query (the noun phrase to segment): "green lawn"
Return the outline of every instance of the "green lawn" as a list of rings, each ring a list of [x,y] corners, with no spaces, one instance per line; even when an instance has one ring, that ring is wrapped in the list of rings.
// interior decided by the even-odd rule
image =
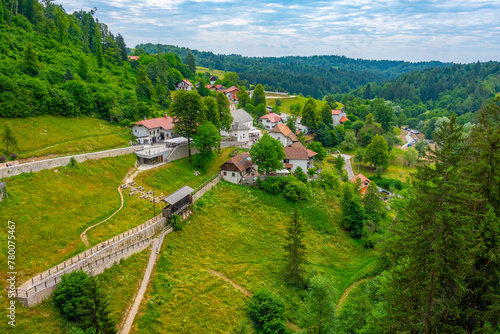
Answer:
[[[22,174],[5,180],[9,197],[0,204],[0,221],[6,222],[10,220],[16,222],[17,266],[19,283],[37,273],[43,271],[80,252],[86,248],[80,238],[80,234],[86,228],[106,218],[120,207],[120,197],[117,190],[128,170],[132,168],[136,159],[135,154],[118,157],[87,161],[74,167],[62,167],[30,174]],[[147,218],[138,218],[134,215],[121,215],[119,221],[112,221],[110,226],[102,225],[98,230],[111,229],[103,234],[99,240],[109,235],[118,234],[130,226],[142,223]],[[7,229],[0,229],[0,239],[2,246],[7,244]],[[0,261],[6,262],[6,252],[0,252]]]
[[[382,176],[399,179],[405,183],[408,176],[409,177],[411,173],[417,172],[415,166],[405,166],[403,160],[402,156],[403,150],[397,148],[393,148],[398,154],[397,160],[391,163],[388,168],[383,171]],[[354,174],[361,173],[368,177],[376,174],[376,170],[374,167],[367,165],[361,165],[358,173],[358,164],[352,162],[352,166]]]
[[[10,152],[14,152],[18,154],[20,158],[26,158],[50,155],[62,155],[75,154],[87,152],[97,151],[128,146],[131,139],[130,130],[120,126],[113,125],[108,122],[94,118],[89,117],[71,118],[56,116],[37,116],[39,117],[19,118],[1,118],[0,137],[0,154],[5,154],[6,148],[2,142],[3,128],[4,124],[9,126],[17,140],[18,146],[15,150],[8,149]]]
[[[209,72],[211,75],[215,75],[218,79],[222,80],[227,72],[222,70],[216,70],[218,69],[211,70],[205,67],[196,66],[196,72],[204,74],[205,72]],[[225,87],[228,88],[230,87]]]
[[[221,150],[221,154],[216,156],[206,171],[200,168],[196,167],[194,163],[189,163],[188,157],[168,164],[158,169],[152,169],[139,174],[135,179],[136,183],[150,189],[154,186],[158,195],[161,193],[167,195],[186,185],[194,189],[211,177],[217,174],[221,165],[228,160],[230,156],[236,149],[230,147]],[[200,172],[200,175],[195,175],[195,172]]]
[[[290,97],[280,97],[282,104],[280,108],[281,112],[285,113],[290,114],[290,105],[298,103],[300,103],[303,107],[305,103],[308,99],[304,97],[296,96],[292,98]],[[327,103],[325,101],[317,100],[315,100],[318,111]],[[266,101],[268,106],[275,106],[275,102],[276,98],[267,98]],[[338,102],[337,103],[337,107],[340,108],[343,106]]]
[[[182,231],[171,234],[165,240],[149,296],[149,301],[142,306],[142,315],[134,325],[138,333],[230,333],[246,316],[245,309],[248,298],[220,278],[210,274],[209,270],[214,270],[222,273],[251,292],[265,287],[282,296],[287,303],[287,315],[295,324],[298,319],[298,309],[303,291],[284,284],[282,277],[285,253],[283,249],[285,227],[290,219],[290,213],[297,208],[305,230],[305,241],[308,253],[306,269],[309,275],[318,274],[329,276],[335,280],[338,300],[345,288],[360,278],[370,276],[376,268],[376,251],[364,249],[344,231],[339,222],[340,213],[338,199],[327,196],[321,191],[316,192],[310,202],[296,203],[288,201],[282,196],[269,195],[260,190],[221,182],[215,189],[204,195],[197,203],[194,215],[189,219],[189,223]]]

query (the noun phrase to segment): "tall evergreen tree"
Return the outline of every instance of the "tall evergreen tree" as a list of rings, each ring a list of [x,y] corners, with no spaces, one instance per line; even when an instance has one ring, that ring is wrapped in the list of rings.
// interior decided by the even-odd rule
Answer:
[[[77,72],[81,79],[86,80],[90,79],[89,78],[89,70],[87,62],[85,60],[84,55],[80,56],[78,64],[78,70]]]
[[[319,128],[320,120],[320,116],[317,110],[317,107],[314,99],[313,98],[309,98],[306,102],[303,108],[302,113],[302,119],[301,123],[306,126],[311,130],[313,131],[318,129]]]
[[[321,121],[327,125],[330,129],[333,128],[333,121],[331,107],[329,104],[326,104],[322,107],[321,112]]]
[[[137,72],[136,87],[136,93],[139,100],[145,101],[149,101],[153,98],[155,93],[153,84],[146,74],[146,73],[142,67],[139,67]]]
[[[38,60],[38,56],[36,51],[34,50],[32,42],[28,42],[24,50],[24,56],[22,66],[24,71],[28,74],[32,76],[37,76],[40,68],[40,64]]]
[[[257,84],[253,92],[252,98],[253,100],[254,106],[257,106],[261,104],[266,104],[266,100],[264,88],[261,84]]]
[[[2,136],[2,140],[6,147],[6,153],[9,154],[10,152],[9,148],[17,147],[17,140],[9,126],[10,125],[5,125],[5,127],[4,132]]]
[[[344,187],[341,201],[342,217],[342,221],[344,226],[347,230],[351,231],[352,236],[358,238],[362,236],[365,214],[358,194],[353,192],[350,182],[344,185]]]
[[[384,285],[384,294],[387,299],[389,322],[384,326],[391,332],[457,333],[462,331],[456,320],[460,318],[459,303],[464,294],[464,276],[470,260],[467,255],[466,250],[471,239],[470,230],[472,222],[469,212],[471,201],[475,203],[475,198],[467,191],[468,183],[463,176],[460,166],[461,157],[464,152],[463,148],[462,127],[458,125],[455,114],[449,122],[440,126],[436,133],[436,146],[439,150],[429,151],[428,158],[432,164],[417,165],[417,171],[412,180],[413,194],[406,209],[399,212],[398,219],[392,229],[393,236],[388,244],[387,250],[393,262],[393,266]]]
[[[115,39],[115,41],[120,51],[120,57],[121,61],[127,61],[128,59],[128,55],[126,45],[124,39],[122,35],[118,33],[118,34]]]
[[[221,130],[222,131],[229,132],[231,128],[233,121],[233,117],[230,111],[230,104],[229,100],[226,95],[219,91],[216,96],[216,102],[217,108],[219,115],[219,134]],[[219,143],[219,149],[218,153],[220,154],[220,140]]]
[[[196,66],[195,59],[192,53],[190,52],[189,51],[186,57],[186,64],[193,74],[196,74]]]
[[[217,107],[217,105],[215,99],[211,96],[206,96],[203,100],[204,103],[206,108],[205,112],[207,121],[211,122],[213,124],[219,129],[220,129],[220,124],[219,113]]]
[[[334,284],[330,279],[320,276],[314,276],[310,281],[305,300],[300,309],[300,327],[307,329],[306,333],[319,334],[336,334],[336,318],[335,314],[336,308],[334,301],[336,293],[335,291]]]
[[[96,333],[109,334],[113,334],[117,333],[116,326],[110,315],[109,306],[109,299],[95,277],[90,277],[90,283],[86,288],[86,297],[83,308],[80,311],[80,316],[85,328],[95,327]]]
[[[156,86],[155,88],[156,92],[156,96],[159,104],[162,109],[168,109],[170,105],[171,101],[171,96],[170,91],[166,89],[166,87],[162,84],[161,80],[157,80]]]
[[[195,91],[178,90],[174,96],[174,100],[171,107],[171,112],[174,117],[176,117],[176,132],[188,139],[188,148],[189,162],[191,162],[191,139],[198,129],[199,125],[203,124],[206,120],[204,112],[205,107],[201,96]]]
[[[286,231],[286,243],[284,248],[287,253],[285,259],[287,263],[285,270],[285,278],[294,285],[301,287],[304,285],[304,279],[302,266],[305,261],[305,253],[306,247],[303,241],[304,233],[302,223],[299,218],[297,210],[295,210],[292,219],[288,225]],[[307,176],[306,181],[307,183]]]

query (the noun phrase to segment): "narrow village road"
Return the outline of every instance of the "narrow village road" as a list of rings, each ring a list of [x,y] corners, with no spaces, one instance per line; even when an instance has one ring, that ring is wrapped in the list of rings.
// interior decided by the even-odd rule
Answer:
[[[355,176],[352,169],[350,161],[351,155],[341,154],[345,161],[345,168],[348,174],[348,178],[351,179]]]
[[[156,250],[158,246],[159,239],[157,238],[153,241],[152,245],[150,258],[142,281],[141,286],[138,292],[132,307],[128,313],[126,321],[123,327],[120,331],[120,334],[127,334],[129,333],[142,300],[148,284],[150,279],[151,274],[157,259],[157,255]]]

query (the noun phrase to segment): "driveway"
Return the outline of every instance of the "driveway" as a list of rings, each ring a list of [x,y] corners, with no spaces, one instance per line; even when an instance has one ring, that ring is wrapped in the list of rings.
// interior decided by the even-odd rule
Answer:
[[[351,155],[341,154],[345,161],[345,168],[348,174],[348,178],[351,179],[355,176],[352,169],[350,161]]]

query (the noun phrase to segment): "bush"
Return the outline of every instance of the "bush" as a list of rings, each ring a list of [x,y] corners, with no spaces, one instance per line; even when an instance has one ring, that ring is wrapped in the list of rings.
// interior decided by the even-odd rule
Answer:
[[[80,320],[79,310],[84,306],[87,297],[86,294],[86,289],[90,284],[90,278],[86,273],[81,270],[63,275],[60,283],[54,293],[54,303],[59,310],[61,315],[68,321],[76,321]]]
[[[72,158],[71,156],[70,161],[67,166],[69,167],[73,167],[77,166],[78,162],[77,161],[73,156]]]
[[[254,295],[248,306],[247,312],[250,318],[253,322],[257,330],[261,333],[286,333],[285,320],[286,322],[285,313],[285,305],[282,299],[265,289],[259,289]]]
[[[174,231],[181,231],[183,227],[183,224],[182,217],[176,214],[174,214],[171,220],[171,223]]]
[[[14,153],[11,153],[10,156],[12,160],[14,160],[18,158],[18,155]]]
[[[289,199],[293,201],[297,201],[302,200],[306,198],[307,190],[307,186],[303,183],[299,181],[292,181],[285,186],[284,191],[284,196]]]
[[[257,182],[257,186],[262,190],[270,194],[274,194],[276,195],[282,193],[289,182],[297,179],[293,176],[281,177],[272,176],[270,176],[264,181]]]
[[[0,156],[0,163],[3,163],[7,161],[7,157],[5,156]]]
[[[370,177],[370,180],[374,182],[380,187],[388,190],[393,189],[401,190],[405,187],[404,183],[400,182],[402,181],[394,178],[384,177],[371,176],[373,177]]]

